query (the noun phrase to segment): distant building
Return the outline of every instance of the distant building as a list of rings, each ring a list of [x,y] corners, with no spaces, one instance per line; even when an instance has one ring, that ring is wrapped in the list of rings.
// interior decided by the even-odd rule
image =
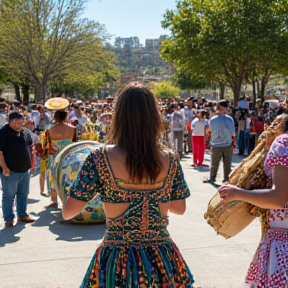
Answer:
[[[145,44],[145,48],[148,49],[159,50],[160,48],[160,44],[159,39],[146,39]]]
[[[115,38],[114,47],[117,48],[124,48],[122,47],[127,46],[133,48],[140,48],[142,46],[138,37],[127,37],[125,38],[121,37],[117,37]]]
[[[157,39],[146,39],[145,44],[145,48],[150,50],[150,49],[154,50],[158,50],[162,47],[161,46],[162,41],[166,39],[167,37],[168,39],[168,35],[162,35]]]

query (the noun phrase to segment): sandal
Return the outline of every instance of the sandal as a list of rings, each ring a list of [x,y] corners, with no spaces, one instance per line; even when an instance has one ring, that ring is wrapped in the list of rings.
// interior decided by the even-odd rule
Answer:
[[[49,195],[43,192],[40,192],[40,195],[44,197],[49,197]]]

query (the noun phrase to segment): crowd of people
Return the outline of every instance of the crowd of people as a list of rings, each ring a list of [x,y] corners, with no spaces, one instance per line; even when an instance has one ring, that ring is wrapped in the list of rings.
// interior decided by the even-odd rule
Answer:
[[[15,218],[13,206],[15,201],[18,221],[30,223],[35,220],[27,214],[27,199],[29,192],[30,171],[36,168],[31,155],[35,154],[34,144],[41,143],[43,136],[48,137],[51,147],[55,149],[55,154],[72,142],[81,141],[86,132],[97,135],[96,140],[103,143],[89,155],[83,164],[75,181],[69,189],[62,211],[64,219],[73,219],[97,193],[101,196],[105,212],[107,229],[103,241],[96,251],[89,266],[81,287],[110,287],[177,287],[192,288],[194,279],[178,248],[171,238],[167,229],[169,212],[181,215],[187,210],[185,202],[190,193],[181,166],[181,160],[185,154],[191,153],[191,165],[195,167],[204,165],[204,153],[207,148],[211,150],[210,175],[204,182],[215,182],[220,161],[223,159],[224,173],[223,186],[218,189],[223,201],[228,202],[239,199],[270,210],[271,216],[271,227],[261,242],[249,269],[246,279],[248,287],[285,287],[287,270],[286,262],[288,253],[287,246],[288,233],[287,212],[288,194],[286,188],[287,161],[288,149],[286,133],[288,125],[285,125],[284,134],[273,142],[266,161],[267,173],[274,183],[273,188],[262,191],[247,191],[228,184],[233,152],[243,156],[249,155],[254,148],[258,137],[277,116],[283,113],[285,102],[272,109],[257,102],[257,107],[252,107],[250,101],[244,95],[240,100],[237,107],[233,107],[229,101],[224,99],[214,102],[192,96],[183,100],[175,99],[157,100],[151,91],[140,82],[131,82],[123,87],[116,95],[116,101],[89,101],[73,100],[61,109],[53,109],[53,103],[49,105],[32,104],[27,106],[10,104],[5,101],[0,101],[0,174],[3,192],[2,199],[3,217],[7,228],[15,226]],[[51,196],[51,207],[57,207],[57,196],[53,184],[50,166],[54,156],[40,158],[40,195]],[[45,187],[46,179],[48,194],[44,193]],[[282,219],[280,224],[274,219],[278,217]]]

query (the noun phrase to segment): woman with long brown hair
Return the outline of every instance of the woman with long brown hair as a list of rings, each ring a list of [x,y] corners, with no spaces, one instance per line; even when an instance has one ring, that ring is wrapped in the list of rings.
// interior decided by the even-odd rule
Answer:
[[[77,215],[87,202],[99,193],[103,202],[106,218],[106,231],[103,241],[92,259],[82,283],[81,287],[132,287],[176,287],[191,288],[194,281],[193,277],[175,244],[172,240],[167,230],[169,212],[181,215],[186,211],[185,199],[191,194],[184,178],[178,155],[161,149],[159,142],[161,127],[161,118],[156,99],[150,90],[138,82],[133,82],[126,85],[118,94],[109,137],[108,145],[104,145],[92,152],[87,158],[69,192],[63,208],[63,219],[70,219]]]

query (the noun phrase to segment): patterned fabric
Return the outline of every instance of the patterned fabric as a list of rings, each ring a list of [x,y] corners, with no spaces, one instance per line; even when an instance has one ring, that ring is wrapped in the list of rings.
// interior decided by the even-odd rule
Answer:
[[[247,287],[254,288],[280,288],[288,287],[288,214],[287,203],[283,209],[269,209],[269,224],[270,228],[260,243],[248,270],[246,278]],[[265,171],[270,178],[272,177],[272,171],[274,166],[277,165],[288,166],[288,134],[282,134],[275,139],[271,146],[264,163],[264,167]]]
[[[51,169],[52,162],[54,159],[56,155],[49,155],[47,162],[47,165],[48,171],[46,179],[47,181],[47,190],[50,191],[55,188],[54,185],[53,177]],[[52,140],[52,143],[56,145],[59,149],[59,151],[60,151],[68,145],[72,143],[72,140],[70,139],[64,139],[62,140]]]
[[[120,288],[127,287],[136,288],[140,287],[171,288],[177,287],[190,288],[194,282],[193,277],[175,244],[171,239],[167,229],[169,219],[161,214],[158,206],[159,202],[165,202],[183,199],[190,195],[189,189],[184,178],[178,156],[169,152],[169,171],[165,180],[159,189],[151,190],[140,190],[124,188],[130,184],[115,178],[108,160],[105,147],[100,147],[88,156],[69,192],[70,196],[81,201],[90,201],[98,192],[103,202],[120,203],[130,203],[128,209],[121,215],[112,219],[106,218],[107,229],[102,243],[96,252],[89,266],[81,287]],[[135,188],[135,183],[130,185]]]
[[[276,138],[273,142],[268,152],[264,163],[264,167],[266,174],[270,177],[272,177],[272,171],[274,166],[277,165],[288,166],[288,134],[284,133]]]

